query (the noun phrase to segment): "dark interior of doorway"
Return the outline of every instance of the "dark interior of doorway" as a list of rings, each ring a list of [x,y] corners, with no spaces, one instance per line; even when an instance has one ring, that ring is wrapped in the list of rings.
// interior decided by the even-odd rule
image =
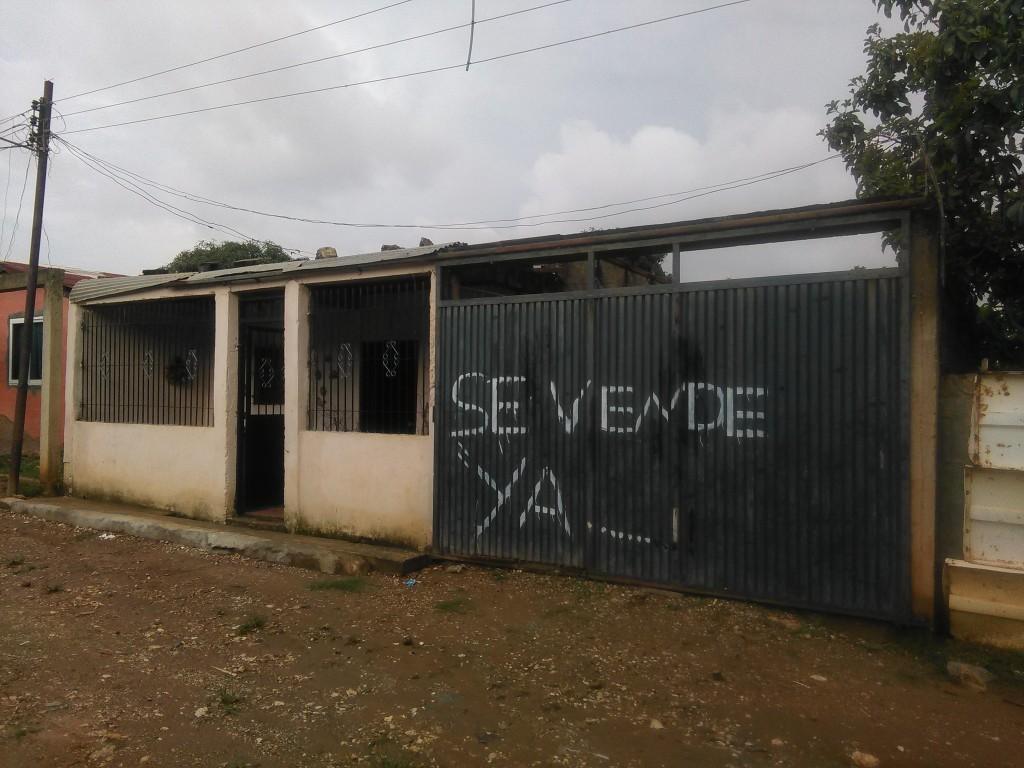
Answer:
[[[280,522],[283,518],[284,486],[284,352],[283,293],[279,291],[245,296],[239,300],[239,331],[238,457],[236,491],[236,511],[250,520]]]

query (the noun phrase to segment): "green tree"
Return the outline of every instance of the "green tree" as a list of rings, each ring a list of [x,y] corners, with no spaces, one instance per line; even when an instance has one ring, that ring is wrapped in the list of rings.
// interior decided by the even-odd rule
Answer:
[[[1024,365],[1024,199],[1021,187],[1022,147],[1024,124],[1024,0],[874,0],[877,10],[902,22],[902,32],[886,37],[878,24],[868,28],[864,49],[867,57],[866,73],[851,80],[848,98],[827,105],[829,123],[821,133],[832,148],[840,153],[858,183],[858,197],[926,194],[934,200],[942,221],[946,327],[948,337],[960,335],[946,365],[973,366],[984,356],[997,368]]]
[[[165,268],[170,272],[188,272],[197,271],[204,264],[215,264],[217,268],[230,268],[237,260],[258,259],[264,262],[281,262],[290,260],[289,255],[277,244],[270,242],[261,242],[251,241],[243,242],[229,241],[219,242],[203,240],[191,249],[179,253]]]

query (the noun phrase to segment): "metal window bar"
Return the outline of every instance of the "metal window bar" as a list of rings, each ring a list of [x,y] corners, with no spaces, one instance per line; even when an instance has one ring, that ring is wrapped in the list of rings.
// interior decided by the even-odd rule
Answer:
[[[309,430],[428,435],[429,344],[429,278],[424,276],[383,281],[338,284],[313,287],[310,294],[309,340],[309,400],[307,424]]]
[[[214,300],[203,297],[94,306],[85,310],[82,323],[81,396],[78,419],[85,421],[166,425],[213,426],[212,391],[214,336]]]

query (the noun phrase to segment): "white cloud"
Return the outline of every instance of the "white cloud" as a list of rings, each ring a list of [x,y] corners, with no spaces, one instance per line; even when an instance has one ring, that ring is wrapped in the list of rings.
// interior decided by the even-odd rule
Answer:
[[[106,159],[173,186],[248,207],[325,219],[427,223],[492,218],[591,205],[711,184],[821,157],[826,150],[815,134],[824,122],[823,102],[842,95],[850,77],[862,68],[862,32],[877,16],[868,0],[833,0],[814,4],[753,3],[473,68],[93,132],[68,134],[68,138]],[[8,0],[0,33],[0,117],[23,108],[38,95],[43,77],[54,78],[58,97],[235,48],[375,7],[379,2],[233,0],[163,3],[58,1],[44,18],[32,0]],[[45,216],[56,262],[133,273],[168,261],[178,251],[216,233],[170,216],[81,167],[67,152],[54,158]],[[57,105],[64,112],[326,55],[467,21],[468,5],[460,0],[417,0],[386,12],[203,65]],[[68,118],[69,130],[445,65],[465,58],[468,33],[464,31],[254,79]],[[479,58],[679,12],[681,0],[580,0],[479,27],[474,50]],[[444,232],[399,229],[357,230],[312,226],[194,205],[196,212],[265,239],[308,250],[331,243],[343,253],[377,249],[384,242],[414,243],[419,236],[472,241],[573,230],[573,225],[527,230]],[[854,189],[837,162],[778,180],[635,216],[607,219],[609,227],[849,198]],[[477,11],[492,16],[532,5],[532,0],[489,0]],[[24,259],[28,217],[23,214],[16,258]],[[4,217],[9,230],[15,214],[10,205]],[[0,162],[0,187],[6,180],[6,165]]]

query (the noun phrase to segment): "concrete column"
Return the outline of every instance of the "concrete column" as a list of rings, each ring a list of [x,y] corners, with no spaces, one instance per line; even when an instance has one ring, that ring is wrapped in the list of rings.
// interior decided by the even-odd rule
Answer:
[[[284,412],[285,449],[284,454],[284,476],[285,522],[289,530],[295,530],[300,520],[300,436],[306,425],[305,420],[308,407],[308,339],[309,289],[304,285],[294,281],[286,283],[284,314],[285,401]],[[325,467],[321,467],[316,471],[330,471]]]
[[[81,395],[82,332],[82,311],[79,305],[69,302],[67,322],[67,339],[66,343],[67,355],[66,376],[64,384],[64,411],[63,482],[68,492],[74,493],[74,483],[73,479],[75,427]]]
[[[40,422],[40,479],[45,493],[51,494],[55,492],[61,476],[61,454],[63,446],[64,423],[61,417],[61,388],[64,381],[64,355],[63,344],[64,332],[63,303],[64,299],[63,284],[64,272],[60,270],[47,270],[44,285],[45,294],[43,311],[42,382]]]
[[[235,487],[237,467],[238,351],[239,346],[238,325],[238,297],[227,287],[220,287],[215,292],[215,329],[213,393],[214,426],[217,436],[217,459],[223,462],[223,504],[220,513],[220,522],[235,513]],[[219,510],[212,510],[216,516]]]
[[[930,623],[935,619],[940,569],[936,561],[936,512],[938,441],[939,349],[939,253],[936,221],[932,215],[915,211],[912,215],[909,273],[911,299],[910,336],[910,525],[912,609],[915,617]]]

